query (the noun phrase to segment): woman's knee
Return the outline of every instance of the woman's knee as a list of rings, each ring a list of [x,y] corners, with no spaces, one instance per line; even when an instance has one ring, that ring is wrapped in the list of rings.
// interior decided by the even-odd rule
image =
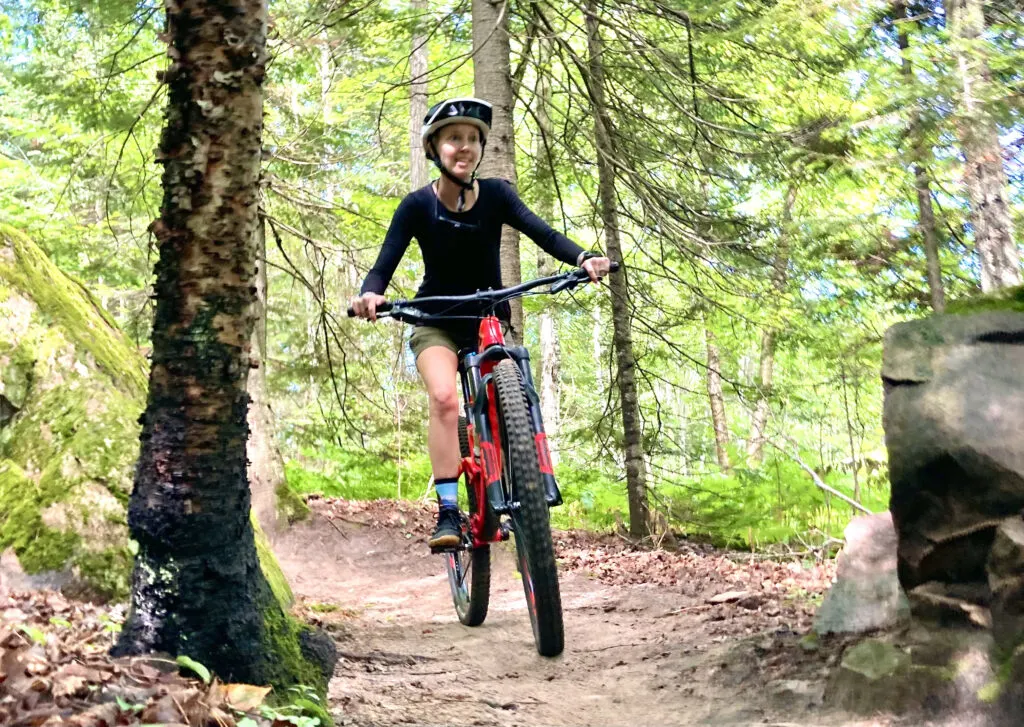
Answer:
[[[437,386],[432,388],[428,393],[429,404],[431,416],[439,418],[443,420],[453,420],[457,418],[459,407],[459,399],[457,391],[454,385],[450,387],[444,386]]]

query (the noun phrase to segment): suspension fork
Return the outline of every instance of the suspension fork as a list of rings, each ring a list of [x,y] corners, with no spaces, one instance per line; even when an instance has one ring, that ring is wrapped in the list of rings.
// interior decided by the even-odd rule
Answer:
[[[554,475],[549,443],[543,425],[540,399],[535,386],[530,364],[529,352],[525,347],[519,346],[508,349],[510,355],[516,362],[521,374],[527,399],[529,416],[535,443],[539,467],[544,487],[546,500],[549,507],[554,507],[562,504],[563,500]]]

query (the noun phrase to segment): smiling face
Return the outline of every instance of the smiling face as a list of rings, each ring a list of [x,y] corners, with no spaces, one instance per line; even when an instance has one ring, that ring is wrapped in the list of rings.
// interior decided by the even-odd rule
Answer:
[[[437,152],[444,167],[455,176],[468,181],[471,177],[478,164],[482,154],[482,142],[479,129],[475,125],[464,123],[455,123],[443,127],[436,132],[434,141]]]

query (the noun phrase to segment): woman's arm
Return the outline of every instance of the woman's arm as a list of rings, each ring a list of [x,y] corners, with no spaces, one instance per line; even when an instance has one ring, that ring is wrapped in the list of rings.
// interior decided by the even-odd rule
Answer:
[[[525,234],[544,250],[557,259],[571,265],[580,265],[584,249],[564,235],[556,231],[547,223],[530,210],[520,198],[509,182],[498,179],[498,188],[504,199],[506,212],[504,222]]]
[[[367,275],[360,289],[360,294],[370,293],[383,294],[408,247],[413,235],[416,207],[412,195],[408,195],[400,203],[393,216],[382,246],[375,263]]]

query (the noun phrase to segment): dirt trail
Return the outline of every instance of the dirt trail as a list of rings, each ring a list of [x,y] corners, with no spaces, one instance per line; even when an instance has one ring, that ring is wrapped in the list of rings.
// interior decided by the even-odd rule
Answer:
[[[570,534],[558,537],[567,651],[560,657],[548,660],[536,654],[510,543],[493,549],[491,604],[486,624],[472,629],[457,623],[440,559],[428,553],[423,541],[431,520],[428,508],[408,503],[354,503],[318,501],[313,519],[292,529],[276,546],[283,567],[308,614],[335,634],[342,656],[330,687],[332,707],[339,725],[518,725],[567,727],[581,725],[890,725],[892,721],[856,719],[817,713],[828,656],[800,649],[799,634],[806,629],[812,605],[799,594],[813,592],[827,582],[826,568],[808,575],[794,566],[761,563],[734,566],[715,553],[656,554],[631,551],[618,544]],[[708,599],[733,591],[727,603],[711,604]]]

